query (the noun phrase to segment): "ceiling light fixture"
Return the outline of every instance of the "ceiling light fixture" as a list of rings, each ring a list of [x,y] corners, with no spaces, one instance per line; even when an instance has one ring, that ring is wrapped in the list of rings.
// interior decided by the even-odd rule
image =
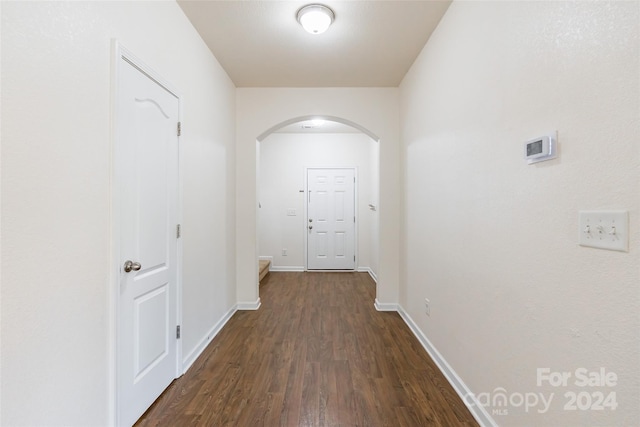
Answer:
[[[307,121],[302,123],[301,127],[304,129],[315,129],[324,126],[325,122],[325,120],[319,119],[313,119],[309,121]]]
[[[300,9],[297,14],[297,19],[298,21],[306,31],[312,34],[320,34],[326,31],[332,23],[335,17],[334,12],[326,6],[319,4],[310,4]]]

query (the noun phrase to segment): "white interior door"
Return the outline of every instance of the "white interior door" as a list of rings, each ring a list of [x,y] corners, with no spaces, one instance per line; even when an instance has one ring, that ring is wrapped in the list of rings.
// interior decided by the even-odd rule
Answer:
[[[307,169],[307,176],[307,249],[307,269],[312,270],[316,269],[325,270],[337,269],[342,270],[350,270],[355,269],[355,169]]]
[[[177,375],[177,313],[177,237],[176,233],[178,200],[178,141],[179,99],[163,86],[123,58],[119,56],[116,119],[116,143],[115,165],[119,206],[119,251],[120,277],[117,307],[118,326],[117,333],[117,399],[118,425],[131,426],[165,389]]]

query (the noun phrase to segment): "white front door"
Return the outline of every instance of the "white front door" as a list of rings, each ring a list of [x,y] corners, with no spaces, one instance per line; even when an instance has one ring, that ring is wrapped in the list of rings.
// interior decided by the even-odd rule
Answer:
[[[351,270],[355,269],[355,169],[335,169],[307,169],[307,176],[307,241],[307,269],[312,270]]]
[[[163,86],[123,58],[119,57],[118,71],[116,121],[115,173],[119,204],[119,255],[120,275],[117,306],[117,399],[118,425],[131,426],[177,376],[177,238],[176,234],[178,199],[178,141],[179,99]]]

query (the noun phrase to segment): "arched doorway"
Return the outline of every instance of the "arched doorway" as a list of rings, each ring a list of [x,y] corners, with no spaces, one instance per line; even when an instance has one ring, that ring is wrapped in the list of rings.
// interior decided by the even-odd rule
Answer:
[[[232,279],[236,285],[237,309],[254,310],[260,307],[258,275],[258,205],[257,188],[258,184],[257,167],[260,141],[275,130],[287,124],[316,117],[353,125],[378,141],[379,153],[379,204],[377,214],[379,218],[379,249],[375,305],[378,310],[396,310],[400,294],[400,272],[404,249],[401,245],[402,225],[402,168],[398,94],[397,88],[238,88],[236,92],[236,126],[234,151],[230,154],[235,160],[235,207],[232,213],[235,223],[235,256],[229,258],[235,265],[235,275]]]
[[[257,155],[256,162],[258,219],[257,238],[257,253],[261,260],[271,262],[271,271],[303,271],[313,269],[308,262],[309,253],[307,249],[313,236],[307,223],[310,218],[307,209],[309,197],[306,179],[308,170],[320,168],[343,169],[352,169],[357,176],[355,196],[354,229],[354,259],[353,270],[369,273],[375,281],[378,269],[379,223],[378,215],[379,187],[379,140],[377,136],[365,128],[348,120],[333,116],[316,115],[295,117],[271,127],[257,138]]]

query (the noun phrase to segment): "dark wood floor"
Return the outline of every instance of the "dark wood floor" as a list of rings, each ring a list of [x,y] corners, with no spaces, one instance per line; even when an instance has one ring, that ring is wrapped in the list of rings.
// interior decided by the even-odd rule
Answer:
[[[184,376],[175,381],[138,422],[137,426],[288,426],[443,426],[478,425],[454,391],[397,313],[378,312],[374,309],[375,285],[366,273],[272,273],[263,282],[260,291],[262,306],[259,310],[237,312]]]

